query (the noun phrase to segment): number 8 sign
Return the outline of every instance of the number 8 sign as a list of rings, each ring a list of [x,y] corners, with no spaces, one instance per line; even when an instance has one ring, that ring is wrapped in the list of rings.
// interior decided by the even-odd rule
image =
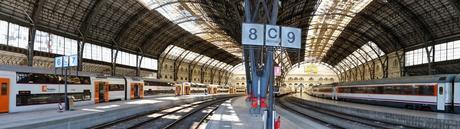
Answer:
[[[263,45],[264,43],[264,25],[260,24],[254,24],[244,23],[242,27],[242,44],[245,45]]]

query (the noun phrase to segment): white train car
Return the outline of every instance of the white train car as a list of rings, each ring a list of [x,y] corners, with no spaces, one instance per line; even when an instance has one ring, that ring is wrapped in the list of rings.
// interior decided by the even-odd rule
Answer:
[[[217,88],[217,93],[230,93],[230,87],[228,86],[220,86],[220,84]]]
[[[64,94],[65,84],[64,86],[65,79],[63,75],[56,74],[49,69],[42,69],[18,66],[2,66],[0,68],[0,112],[18,112],[47,109],[58,108],[58,103],[62,103],[64,107]],[[93,97],[94,90],[91,85],[92,79],[89,74],[83,73],[79,73],[79,76],[75,76],[75,72],[70,72],[67,80],[68,86],[68,96],[74,100],[76,105],[86,105],[94,103],[94,97]]]
[[[144,95],[147,96],[153,95],[168,94],[174,94],[175,90],[174,84],[176,83],[172,81],[161,80],[159,79],[152,79],[144,78],[144,85],[145,83],[144,90]]]
[[[98,77],[94,78],[94,88],[95,92],[94,96],[95,100],[95,103],[100,103],[112,101],[129,100],[135,99],[139,99],[144,97],[144,92],[143,88],[144,84],[143,80],[139,78],[129,77],[107,77],[103,76],[105,77]]]
[[[460,81],[460,75],[430,75],[426,76],[418,76],[397,78],[363,81],[337,84],[334,86],[325,86],[313,87],[309,92],[314,96],[346,101],[378,105],[404,108],[420,110],[425,110],[445,112],[451,112],[460,113],[460,108],[458,99],[459,95],[458,88]]]
[[[212,85],[208,85],[208,90],[207,88],[208,94],[217,94],[218,93],[218,89],[219,85],[214,85],[210,84]]]
[[[207,85],[200,83],[191,83],[191,93],[196,94],[204,93],[202,94],[204,94],[207,87]]]

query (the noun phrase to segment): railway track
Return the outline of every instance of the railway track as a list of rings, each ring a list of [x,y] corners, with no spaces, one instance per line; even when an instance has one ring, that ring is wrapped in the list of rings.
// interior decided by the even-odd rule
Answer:
[[[191,103],[159,111],[153,111],[149,113],[140,115],[136,115],[125,119],[115,121],[94,127],[93,129],[152,129],[177,129],[194,128],[198,128],[201,123],[205,121],[206,117],[213,113],[218,107],[222,103],[232,97],[227,97],[225,98],[213,99]]]
[[[364,118],[357,116],[352,116],[344,113],[318,108],[312,105],[305,103],[305,100],[297,98],[287,96],[285,97],[280,97],[278,105],[283,108],[301,115],[306,118],[328,127],[338,129],[344,128],[349,129],[411,129],[413,128],[396,124],[373,120]]]

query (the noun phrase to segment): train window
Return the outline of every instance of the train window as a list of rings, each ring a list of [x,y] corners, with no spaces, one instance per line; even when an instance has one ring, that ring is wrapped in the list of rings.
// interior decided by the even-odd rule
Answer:
[[[124,91],[124,85],[118,84],[110,84],[109,87],[109,91]]]
[[[413,95],[414,93],[414,88],[413,88],[410,86],[399,86],[400,88],[400,94],[409,95]]]
[[[8,88],[7,83],[2,83],[1,86],[1,93],[2,97],[3,95],[7,95],[8,93]]]
[[[434,86],[430,85],[421,85],[413,87],[415,88],[415,92],[417,92],[414,94],[423,95],[434,95]]]
[[[17,106],[34,105],[47,104],[63,102],[64,100],[64,93],[60,93],[40,94],[30,94],[30,92],[20,91],[19,94],[16,95],[16,104]],[[90,101],[91,99],[91,94],[88,89],[88,91],[86,91],[78,93],[69,93],[68,96],[75,99],[74,100],[77,102],[80,101]],[[88,96],[89,94],[89,98]]]
[[[443,87],[439,87],[439,95],[443,95]]]
[[[17,73],[17,83],[28,84],[64,84],[65,82],[65,77],[61,75],[48,74],[28,73]],[[90,79],[89,77],[73,76],[68,76],[67,82],[69,83],[67,84],[90,84]]]

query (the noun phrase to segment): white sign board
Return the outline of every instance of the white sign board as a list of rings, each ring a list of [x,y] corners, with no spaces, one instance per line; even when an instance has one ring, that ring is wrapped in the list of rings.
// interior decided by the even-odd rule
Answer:
[[[62,57],[63,63],[63,67],[68,67],[69,65],[69,57],[68,56],[64,56]]]
[[[265,28],[265,45],[268,46],[280,46],[280,28],[279,26],[271,25],[266,25]]]
[[[55,58],[55,62],[54,65],[55,63],[55,68],[59,68],[63,66],[62,63],[63,63],[62,58],[62,56],[58,57]]]
[[[72,66],[70,67],[74,66],[78,66],[78,56],[76,55],[72,55],[70,56],[69,57],[69,66]]]
[[[277,66],[278,67],[274,67],[274,75],[277,76],[281,76],[281,67]]]
[[[257,24],[243,23],[242,30],[242,44],[245,45],[263,45],[264,43],[264,25],[260,24]]]
[[[281,40],[282,38],[281,45],[282,47],[293,48],[301,49],[301,29],[297,28],[289,27],[282,27],[282,33]]]
[[[56,57],[55,60],[54,65],[55,63],[55,68],[70,67],[79,65],[78,64],[78,56],[76,55],[73,55],[69,56],[64,56]]]

